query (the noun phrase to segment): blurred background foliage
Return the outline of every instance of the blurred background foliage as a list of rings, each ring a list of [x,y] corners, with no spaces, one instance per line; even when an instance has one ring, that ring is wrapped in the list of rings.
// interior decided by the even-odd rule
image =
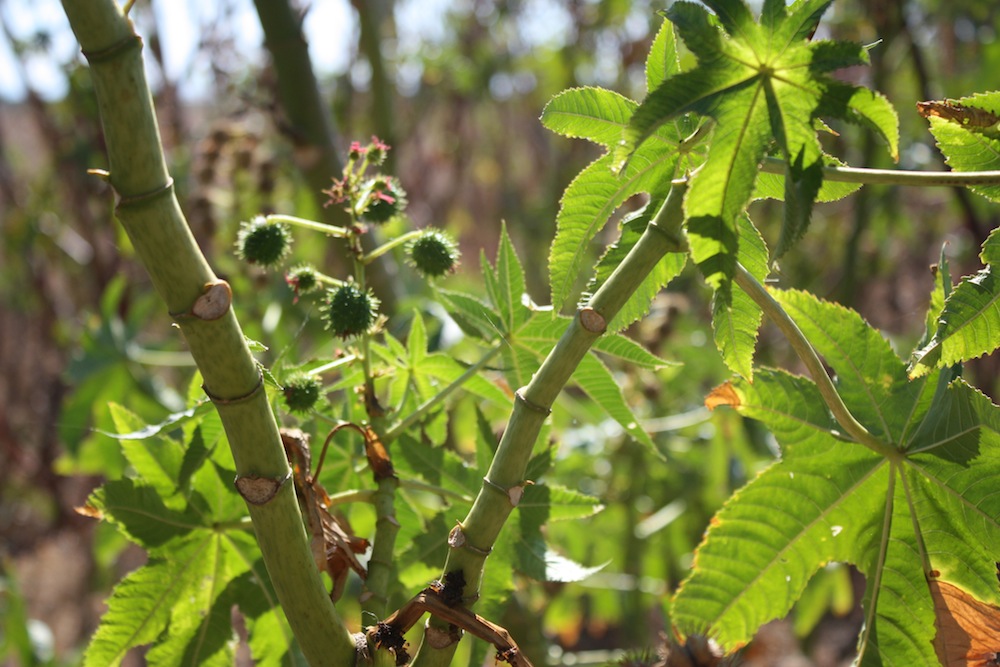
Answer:
[[[65,44],[69,29],[56,11],[24,21],[25,2],[0,1],[0,35],[21,93],[0,101],[0,655],[5,664],[74,664],[112,584],[144,558],[107,529],[73,511],[102,478],[119,476],[126,467],[117,443],[99,432],[113,429],[107,403],[116,401],[152,423],[183,407],[193,366],[113,216],[112,190],[85,170],[106,166],[88,70]],[[562,189],[598,151],[547,133],[537,119],[547,99],[569,86],[600,85],[641,100],[643,60],[658,23],[658,3],[622,0],[471,0],[433,5],[437,18],[420,31],[404,24],[422,9],[421,0],[317,0],[305,13],[336,4],[349,22],[344,67],[317,73],[341,154],[352,140],[378,135],[393,145],[392,167],[409,194],[411,224],[444,226],[461,241],[464,265],[447,285],[477,292],[479,249],[492,259],[504,220],[526,268],[528,290],[535,303],[547,304],[547,253]],[[660,355],[686,364],[654,375],[618,367],[623,388],[657,441],[657,455],[623,437],[617,425],[589,422],[584,396],[569,394],[553,425],[559,460],[554,479],[601,498],[607,509],[590,520],[552,524],[549,539],[578,563],[609,565],[583,583],[519,586],[505,622],[523,646],[553,663],[602,659],[606,650],[652,646],[668,625],[665,601],[684,575],[710,514],[776,453],[768,436],[731,413],[707,414],[701,398],[727,376],[709,335],[709,293],[690,270],[657,299],[652,314],[629,333]],[[239,27],[255,17],[248,2],[220,0],[217,14],[184,27],[196,38],[192,62],[208,72],[197,95],[165,64],[164,17],[173,3],[139,1],[132,12],[145,41],[164,142],[185,213],[212,266],[235,287],[237,312],[248,336],[268,346],[260,361],[280,369],[313,354],[332,358],[313,305],[294,296],[280,276],[244,268],[231,252],[239,222],[260,212],[323,215],[295,164],[296,137],[277,101],[276,81],[262,43],[248,50]],[[978,268],[976,253],[998,214],[963,190],[872,187],[837,204],[817,206],[810,233],[780,265],[779,281],[852,306],[907,350],[920,334],[934,263],[944,242],[956,277]],[[942,162],[913,103],[1000,88],[1000,5],[974,0],[836,0],[819,34],[871,44],[872,67],[841,73],[885,92],[900,112],[904,168],[942,169]],[[834,566],[817,577],[796,613],[746,656],[765,665],[805,652],[813,664],[837,665],[850,654],[858,624],[855,575]],[[420,281],[399,261],[388,330],[403,340],[414,308],[423,313],[434,349],[450,324]],[[874,138],[849,127],[837,127],[826,148],[854,166],[890,167]],[[474,459],[475,410],[459,402],[446,445]],[[342,250],[305,234],[297,237],[296,258],[336,268]],[[761,362],[796,367],[778,334],[765,327],[760,344]],[[996,358],[969,364],[968,377],[987,394],[998,397]],[[766,232],[777,232],[777,208],[759,204],[751,211]],[[326,480],[350,464],[329,462]],[[36,72],[41,62],[50,73],[43,87]],[[495,414],[489,426],[499,431],[505,415]]]

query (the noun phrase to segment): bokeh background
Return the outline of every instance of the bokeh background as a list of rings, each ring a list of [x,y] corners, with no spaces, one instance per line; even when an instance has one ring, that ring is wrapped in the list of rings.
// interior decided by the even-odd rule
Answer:
[[[116,400],[152,422],[177,409],[193,367],[112,215],[112,192],[86,170],[107,166],[88,72],[58,2],[0,1],[0,664],[75,665],[114,582],[142,562],[143,554],[76,510],[102,478],[122,472],[115,442],[98,432],[111,427],[106,404]],[[504,220],[526,268],[529,293],[536,303],[548,303],[547,255],[562,190],[599,149],[549,134],[537,120],[546,101],[568,86],[599,85],[642,99],[643,62],[664,4],[630,0],[351,0],[318,0],[297,5],[337,150],[376,134],[393,146],[391,167],[409,194],[411,224],[444,226],[459,239],[465,255],[456,281],[476,290],[480,248],[492,259]],[[523,587],[514,606],[545,622],[519,629],[522,645],[536,643],[551,664],[598,664],[619,649],[655,646],[666,624],[665,601],[682,577],[707,519],[728,495],[774,455],[767,437],[730,413],[710,416],[699,407],[704,393],[727,376],[711,346],[709,292],[690,270],[658,298],[650,317],[630,332],[654,351],[686,363],[683,373],[623,379],[673,465],[649,466],[649,456],[606,425],[571,420],[562,468],[580,489],[600,496],[609,508],[587,528],[553,536],[576,560],[610,565],[583,584]],[[292,304],[281,277],[247,271],[232,255],[238,223],[261,211],[322,217],[315,191],[296,166],[297,135],[281,105],[258,14],[250,0],[139,0],[132,10],[146,57],[164,144],[184,210],[210,262],[237,288],[239,316],[250,336],[280,350],[320,333]],[[780,266],[780,280],[856,308],[906,353],[921,334],[933,265],[944,247],[956,277],[978,269],[977,247],[998,222],[998,209],[962,190],[873,187],[836,204],[818,206],[808,235]],[[899,112],[902,134],[901,168],[940,169],[944,166],[914,102],[1000,89],[1000,5],[982,0],[835,0],[818,35],[871,43],[872,66],[841,74],[886,93]],[[848,661],[857,627],[857,576],[847,568],[832,568],[817,578],[798,612],[768,628],[747,659],[766,664],[836,665]],[[827,149],[853,166],[891,167],[887,153],[871,135],[846,127],[839,137],[826,137]],[[405,310],[426,307],[426,289],[407,279],[404,266],[383,298]],[[967,365],[969,381],[997,399],[998,363],[990,357]],[[795,367],[779,337],[765,328],[759,347],[762,361]],[[758,204],[750,211],[767,233],[776,234],[775,205]],[[312,257],[336,263],[337,253],[312,239],[302,248]],[[621,539],[592,539],[622,524],[636,529]]]

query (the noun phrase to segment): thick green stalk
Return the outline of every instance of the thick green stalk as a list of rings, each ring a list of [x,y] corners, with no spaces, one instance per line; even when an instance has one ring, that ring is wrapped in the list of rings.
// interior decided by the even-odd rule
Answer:
[[[446,573],[462,568],[467,583],[465,595],[471,597],[477,594],[485,561],[507,519],[519,500],[527,464],[541,428],[555,400],[583,357],[604,331],[606,326],[667,252],[682,252],[686,249],[681,230],[683,219],[682,201],[686,188],[686,181],[678,181],[642,236],[623,261],[591,299],[587,307],[581,309],[527,386],[518,390],[513,411],[480,491],[466,519],[456,526],[449,538],[450,549],[444,568]],[[433,619],[414,662],[415,667],[444,666],[449,664],[455,648],[454,644],[438,647],[433,646],[446,634]]]
[[[372,500],[377,515],[375,537],[371,554],[368,563],[368,574],[365,584],[365,592],[362,596],[362,610],[375,616],[380,621],[386,616],[388,601],[388,592],[391,580],[396,539],[401,527],[395,515],[394,503],[399,480],[394,476],[379,479]]]
[[[263,488],[262,504],[247,503],[270,577],[293,630],[311,665],[351,665],[355,659],[355,644],[330,601],[312,558],[292,485],[285,482],[290,472],[258,370],[231,307],[230,287],[215,276],[197,246],[178,205],[164,159],[151,98],[143,68],[140,39],[114,0],[63,1],[64,10],[90,64],[109,156],[111,182],[120,198],[116,212],[160,296],[174,317],[203,376],[205,390],[216,404],[230,443],[240,479]]]

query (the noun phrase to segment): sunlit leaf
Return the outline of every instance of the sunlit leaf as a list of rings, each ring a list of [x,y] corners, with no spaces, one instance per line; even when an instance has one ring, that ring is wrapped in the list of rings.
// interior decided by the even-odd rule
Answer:
[[[541,529],[547,521],[561,519],[580,519],[594,514],[603,507],[597,499],[565,488],[545,485],[528,485],[518,506],[518,520],[516,527],[519,534],[516,553],[516,560],[519,571],[539,581],[579,581],[602,569],[606,564],[595,567],[586,567],[559,554],[550,548],[543,539]]]
[[[759,306],[739,287],[732,285],[728,289],[724,287],[717,289],[712,299],[712,324],[715,344],[727,366],[733,371],[750,380],[753,372],[753,359],[759,330],[763,314]],[[763,282],[769,272],[768,253],[763,239],[745,214],[738,219],[738,260],[759,282]]]
[[[895,115],[884,98],[830,78],[828,72],[866,60],[861,46],[806,41],[831,0],[805,0],[788,7],[776,2],[765,3],[760,24],[754,22],[748,6],[741,0],[712,0],[706,3],[714,15],[692,2],[674,2],[666,12],[684,42],[699,61],[695,68],[669,78],[648,96],[632,116],[622,144],[616,151],[616,163],[624,165],[662,124],[687,112],[712,117],[716,122],[707,161],[691,181],[686,203],[692,255],[710,284],[717,288],[731,282],[737,250],[736,219],[751,197],[760,162],[772,140],[776,141],[787,166],[784,182],[785,220],[777,249],[779,255],[804,233],[822,178],[822,154],[815,135],[814,119],[824,114],[866,122],[887,138],[894,156],[897,132]]]
[[[1000,129],[995,118],[1000,117],[1000,92],[988,92],[935,104],[942,105],[935,108],[926,103],[919,105],[930,124],[930,129],[949,166],[956,171],[980,171],[1000,169]],[[970,186],[972,191],[992,201],[1000,201],[1000,186]],[[992,122],[978,122],[978,116],[987,115]],[[942,113],[941,106],[953,113]]]
[[[525,284],[522,266],[506,229],[503,224],[495,266],[493,269],[484,256],[481,261],[485,282],[491,301],[499,312],[503,332],[513,332],[531,316],[529,309],[524,305]]]
[[[188,507],[182,510],[167,507],[155,487],[134,483],[131,479],[109,481],[91,495],[90,504],[102,512],[105,519],[113,523],[132,540],[145,547],[155,547],[205,526],[202,519],[196,511]]]
[[[947,295],[940,312],[934,337],[915,353],[910,372],[914,376],[924,375],[931,367],[942,367],[976,358],[995,351],[1000,345],[1000,290],[1000,262],[996,262],[1000,245],[1000,232],[994,230],[983,245],[981,257],[988,266],[973,275],[964,277]]]
[[[645,69],[647,93],[652,92],[668,78],[678,73],[680,69],[676,40],[673,25],[670,21],[663,21],[652,43],[645,64]]]
[[[637,104],[617,93],[596,87],[566,89],[550,100],[543,110],[541,117],[542,123],[547,129],[567,137],[587,139],[608,148],[616,144],[621,138],[622,132]]]
[[[752,384],[740,378],[711,393],[713,406],[727,405],[767,425],[782,446],[782,457],[730,500],[714,520],[696,556],[695,568],[675,598],[672,618],[685,633],[708,633],[730,649],[747,642],[761,624],[786,615],[818,569],[831,562],[853,563],[866,577],[865,620],[856,662],[863,667],[903,662],[924,667],[939,665],[933,642],[936,619],[934,593],[927,577],[956,586],[988,606],[999,604],[994,547],[1000,537],[1000,499],[987,481],[1000,473],[1000,410],[981,394],[941,370],[911,382],[883,338],[854,312],[795,291],[774,293],[834,369],[845,404],[885,450],[851,442],[829,412],[812,381],[777,371],[759,370]],[[949,642],[974,641],[974,630],[952,631]]]

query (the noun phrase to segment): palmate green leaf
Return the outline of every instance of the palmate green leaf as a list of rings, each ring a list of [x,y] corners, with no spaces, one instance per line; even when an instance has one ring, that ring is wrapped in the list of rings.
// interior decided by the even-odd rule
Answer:
[[[104,435],[120,440],[141,440],[162,434],[193,421],[197,422],[203,416],[213,410],[213,406],[207,399],[201,398],[192,407],[172,414],[156,424],[147,424],[136,415],[130,412],[133,416],[121,421],[121,425],[116,418],[114,423],[118,429],[115,433],[100,431]],[[113,420],[115,415],[115,410],[125,409],[117,403],[112,403],[108,406],[118,406],[111,408]],[[133,424],[132,430],[124,430],[125,424]]]
[[[980,257],[987,266],[975,274],[965,277],[947,296],[940,312],[934,337],[920,349],[915,352],[910,371],[911,376],[918,377],[925,374],[934,366],[942,367],[969,360],[992,352],[1000,346],[1000,264],[1000,230],[994,230],[984,243]]]
[[[481,476],[456,453],[443,447],[429,444],[404,434],[400,438],[400,446],[394,450],[394,465],[401,471],[421,478],[428,483],[459,493],[463,493],[474,498],[481,488]]]
[[[177,509],[167,506],[160,494],[154,487],[137,483],[129,479],[109,481],[90,496],[88,503],[102,513],[104,519],[112,523],[131,540],[147,548],[157,547],[205,526],[202,516],[191,507]]]
[[[638,105],[631,100],[615,92],[593,87],[567,89],[554,97],[546,104],[541,116],[543,126],[556,133],[566,137],[587,139],[607,148],[614,146],[620,139],[631,115]]]
[[[679,363],[666,360],[653,354],[630,338],[618,335],[610,336],[599,337],[592,346],[593,350],[599,352],[603,355],[620,360],[632,366],[652,370],[669,366],[679,365]]]
[[[952,119],[943,115],[932,115],[929,119],[930,129],[949,166],[956,171],[979,171],[1000,169],[1000,133],[996,117],[1000,117],[1000,92],[988,92],[954,100],[948,100],[946,104],[959,107]],[[1000,201],[1000,186],[971,186],[970,190],[992,201]],[[979,123],[978,115],[993,116]],[[991,120],[991,125],[981,126]]]
[[[945,302],[953,287],[950,271],[950,266],[943,244],[937,265],[933,267],[934,279],[934,286],[931,292],[928,311],[925,317],[925,330],[913,353],[914,358],[926,346],[931,342],[936,333],[939,321]],[[911,377],[915,376],[911,368]]]
[[[655,296],[675,278],[680,274],[687,262],[687,253],[666,253],[608,324],[608,331],[614,332],[621,331],[646,315]],[[656,208],[662,203],[662,199],[655,199],[641,210],[622,220],[620,238],[607,249],[599,261],[594,276],[588,285],[587,292],[592,294],[605,282],[633,248],[646,229]]]
[[[754,351],[763,314],[759,306],[739,287],[733,285],[728,289],[716,290],[712,303],[712,324],[715,344],[727,366],[734,372],[752,381]],[[763,282],[769,271],[768,253],[764,241],[747,216],[743,214],[738,221],[738,260],[759,282]]]
[[[186,587],[183,577],[186,570],[194,565],[200,554],[196,552],[172,561],[161,558],[152,559],[143,567],[129,575],[116,586],[108,603],[108,610],[102,618],[101,624],[85,652],[84,667],[113,667],[120,664],[130,648],[155,642],[166,628],[169,622],[171,608],[184,592]]]
[[[524,493],[517,506],[521,513],[520,518],[522,526],[530,526],[538,529],[550,521],[580,519],[592,516],[603,510],[604,506],[598,498],[555,484],[533,484],[525,487]]]
[[[213,665],[232,664],[233,633],[230,615],[233,601],[217,605],[228,583],[247,570],[247,565],[222,532],[204,530],[172,543],[168,548],[151,552],[149,562],[119,583],[108,602],[108,609],[85,655],[85,667],[118,665],[131,648],[152,643],[157,645],[146,655],[149,665]]]
[[[624,164],[662,124],[686,112],[710,116],[716,121],[707,161],[692,180],[685,202],[692,255],[710,284],[718,288],[731,282],[737,250],[736,219],[751,198],[759,164],[773,137],[786,161],[785,188],[785,222],[778,248],[778,254],[803,234],[821,182],[822,158],[813,123],[817,116],[825,114],[871,123],[895,147],[897,131],[895,117],[885,100],[873,94],[854,95],[855,88],[831,79],[826,73],[846,65],[866,62],[861,47],[805,40],[831,0],[804,0],[787,9],[782,2],[766,2],[758,25],[743,0],[708,0],[713,17],[700,6],[684,0],[671,5],[666,14],[698,61],[697,68],[671,77],[650,94],[632,116],[622,144],[615,153],[617,164]]]
[[[430,377],[440,381],[442,387],[459,379],[462,374],[468,369],[449,355],[442,353],[435,353],[428,356],[421,365],[421,371]],[[510,406],[513,399],[499,387],[485,378],[481,375],[475,375],[464,382],[462,386],[465,391],[492,402],[499,406]]]
[[[140,417],[119,404],[111,403],[109,408],[117,433],[126,435],[120,437],[122,450],[127,460],[143,483],[151,487],[169,503],[169,499],[177,490],[177,482],[183,462],[184,451],[177,442],[168,438],[159,436],[161,425],[148,426]]]
[[[912,394],[913,400],[924,391],[925,382],[908,382],[905,365],[893,351],[887,340],[860,317],[856,312],[833,303],[819,301],[809,293],[791,290],[772,290],[772,295],[792,317],[811,343],[834,371],[838,391],[857,419],[874,435],[894,441],[903,437],[906,426],[911,423],[912,414],[898,410],[899,401]]]
[[[232,579],[246,571],[246,564],[232,552],[226,539],[221,536],[213,536],[200,541],[197,558],[190,565],[190,571],[184,573],[187,584],[183,595],[172,608],[168,633],[150,649],[146,656],[148,664],[168,666],[178,665],[227,667],[233,663],[235,638],[231,619],[232,607],[236,600],[227,590]]]
[[[980,258],[984,264],[989,265],[1000,263],[1000,227],[993,230],[988,236],[981,249]]]
[[[519,571],[539,581],[569,582],[582,580],[603,568],[607,563],[594,567],[586,567],[560,555],[545,543],[541,529],[548,521],[564,519],[581,519],[595,514],[604,508],[598,499],[563,487],[540,484],[527,486],[518,507],[516,562]]]
[[[697,553],[694,571],[675,597],[673,619],[684,632],[706,632],[730,649],[747,642],[761,624],[786,614],[817,570],[829,562],[854,563],[866,577],[865,626],[858,645],[861,667],[891,664],[938,666],[933,643],[936,616],[927,577],[939,578],[992,605],[1000,603],[1000,590],[996,585],[995,546],[1000,538],[1000,500],[991,481],[1000,471],[1000,409],[967,385],[940,370],[921,380],[899,383],[902,360],[886,358],[884,340],[852,312],[798,293],[777,293],[778,297],[836,372],[867,383],[868,391],[852,391],[841,382],[845,404],[879,439],[894,454],[890,458],[845,438],[810,380],[778,371],[759,370],[752,384],[739,378],[711,394],[709,404],[732,406],[744,415],[762,421],[775,435],[782,448],[782,458],[735,495],[718,514]]]
[[[456,322],[465,334],[470,336],[488,341],[494,340],[500,332],[500,320],[495,310],[473,295],[439,288],[436,292],[449,314]]]
[[[507,231],[506,224],[502,224],[495,269],[483,256],[481,260],[486,287],[492,303],[500,313],[502,331],[505,333],[513,331],[530,318],[531,312],[523,302],[525,287],[523,269]]]
[[[584,391],[601,409],[622,426],[626,433],[637,441],[655,449],[653,442],[648,432],[643,429],[622,395],[621,388],[615,378],[601,360],[589,353],[582,358],[571,380]]]

